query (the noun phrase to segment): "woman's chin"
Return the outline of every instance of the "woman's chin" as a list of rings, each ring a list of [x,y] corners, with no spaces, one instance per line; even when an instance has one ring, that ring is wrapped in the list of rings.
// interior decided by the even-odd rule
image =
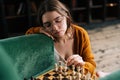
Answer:
[[[54,35],[57,37],[63,37],[65,35],[63,33],[59,33]]]
[[[60,38],[64,36],[65,35],[55,35],[56,38]]]

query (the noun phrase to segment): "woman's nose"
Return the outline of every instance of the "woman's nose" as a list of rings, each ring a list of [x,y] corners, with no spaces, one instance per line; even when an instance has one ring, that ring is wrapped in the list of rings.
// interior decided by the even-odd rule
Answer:
[[[58,28],[57,24],[55,22],[54,24],[53,22],[52,27],[53,30],[57,30]]]

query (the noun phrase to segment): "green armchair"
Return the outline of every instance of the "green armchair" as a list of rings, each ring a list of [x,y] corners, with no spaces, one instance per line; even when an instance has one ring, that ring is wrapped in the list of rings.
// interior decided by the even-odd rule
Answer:
[[[54,59],[54,51],[53,40],[49,37],[43,34],[33,34],[29,35],[25,35],[14,37],[3,39],[0,40],[0,55],[1,53],[0,57],[2,57],[0,63],[0,76],[4,74],[6,78],[10,74],[6,74],[9,72],[14,75],[13,77],[17,76],[19,80],[23,80],[25,78],[29,79],[31,76],[35,77],[53,68],[55,62]],[[6,63],[8,62],[11,66],[3,64],[1,63]],[[5,79],[0,79],[0,80],[4,80]],[[2,55],[4,55],[4,57],[1,56]],[[5,71],[4,69],[5,67]],[[9,78],[8,80],[10,80]],[[11,80],[13,80],[12,78]],[[7,69],[9,70],[6,70]]]
[[[100,80],[120,80],[120,70],[116,70],[118,71],[115,71],[108,75],[99,79]]]

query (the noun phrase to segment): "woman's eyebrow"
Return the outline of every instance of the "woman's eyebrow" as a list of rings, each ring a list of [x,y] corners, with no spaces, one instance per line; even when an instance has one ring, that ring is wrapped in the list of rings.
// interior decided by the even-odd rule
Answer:
[[[46,22],[42,23],[44,24],[47,24],[51,22],[48,21]]]
[[[53,20],[57,20],[60,16],[58,16],[52,20],[53,22]],[[47,21],[42,24],[50,23],[51,21]]]
[[[54,19],[54,20],[58,19],[60,16],[59,16]]]

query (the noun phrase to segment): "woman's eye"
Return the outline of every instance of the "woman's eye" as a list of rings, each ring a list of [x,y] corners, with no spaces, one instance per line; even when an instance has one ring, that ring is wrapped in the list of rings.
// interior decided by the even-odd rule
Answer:
[[[54,22],[61,22],[62,20],[63,19],[58,19]]]
[[[61,20],[57,20],[56,23],[62,22],[61,21]]]
[[[51,23],[47,22],[48,23],[44,23],[43,26],[46,27],[50,27],[51,25]]]

